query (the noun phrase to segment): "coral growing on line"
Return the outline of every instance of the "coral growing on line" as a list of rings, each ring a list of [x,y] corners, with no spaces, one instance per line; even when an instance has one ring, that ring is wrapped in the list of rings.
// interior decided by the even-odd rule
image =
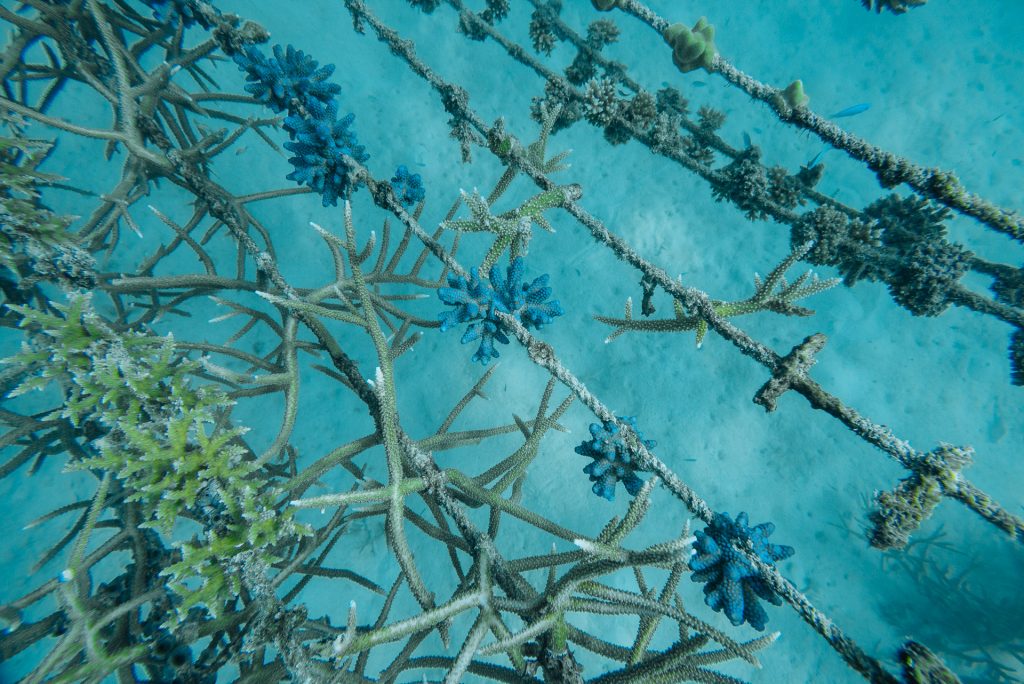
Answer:
[[[716,513],[711,524],[696,533],[695,554],[689,562],[693,582],[705,582],[704,591],[706,604],[716,611],[723,611],[733,625],[738,626],[746,622],[759,631],[763,630],[767,621],[767,615],[756,599],[761,598],[775,605],[781,605],[781,599],[767,584],[744,554],[733,547],[733,541],[743,546],[749,544],[752,551],[762,561],[771,565],[775,562],[792,556],[795,551],[792,547],[767,542],[776,527],[770,521],[750,528],[747,514],[741,511],[734,522],[727,512]]]
[[[593,423],[588,427],[592,438],[583,442],[574,449],[577,454],[595,459],[582,469],[593,483],[592,492],[610,501],[614,500],[616,484],[621,481],[630,495],[636,496],[645,482],[636,475],[636,470],[642,470],[636,460],[634,451],[628,446],[620,433],[620,428],[614,421],[604,421],[604,423]],[[657,441],[643,438],[643,433],[638,430],[635,416],[624,416],[617,419],[629,424],[643,445],[649,449],[655,447]]]
[[[296,50],[290,43],[284,51],[280,45],[273,46],[273,57],[268,57],[252,45],[233,56],[235,62],[247,75],[246,91],[252,94],[256,100],[271,108],[276,113],[298,110],[295,104],[304,106],[313,99],[325,105],[330,104],[341,89],[339,85],[326,80],[336,69],[332,63],[319,67],[318,62],[301,50]]]
[[[359,165],[368,160],[369,156],[351,127],[356,115],[350,113],[340,118],[334,95],[340,92],[340,86],[325,80],[334,72],[334,64],[319,66],[316,60],[289,45],[284,52],[279,44],[273,47],[274,57],[269,58],[252,45],[233,56],[239,69],[246,72],[248,81],[246,88],[256,99],[276,112],[288,111],[289,116],[283,121],[291,139],[284,147],[295,154],[288,160],[295,168],[285,178],[310,187],[321,196],[323,206],[336,206],[339,198],[347,197],[359,185],[353,176],[355,170],[345,157],[353,158]]]
[[[346,197],[357,185],[351,177],[353,170],[345,159],[347,155],[361,164],[370,158],[351,127],[356,115],[350,113],[338,120],[336,106],[333,102],[322,108],[311,108],[317,115],[307,118],[292,116],[285,119],[285,126],[292,134],[293,140],[285,143],[285,148],[295,154],[289,160],[295,169],[285,177],[308,186],[321,195],[323,206],[336,206],[339,197]]]
[[[425,198],[425,189],[420,175],[416,173],[410,173],[408,169],[405,165],[400,165],[397,169],[395,175],[391,178],[390,184],[402,204],[406,206],[411,206],[416,204]]]
[[[437,289],[438,297],[446,304],[456,308],[438,315],[443,332],[463,322],[470,323],[461,339],[463,344],[480,339],[480,344],[472,359],[486,365],[491,359],[501,356],[493,343],[508,344],[509,340],[498,312],[518,317],[526,328],[538,328],[564,313],[558,300],[546,301],[553,293],[547,284],[549,275],[545,274],[526,284],[522,282],[525,264],[521,257],[516,257],[506,270],[505,278],[501,279],[495,267],[491,268],[487,281],[481,279],[478,268],[471,269],[470,279],[452,273],[448,277],[448,286]]]

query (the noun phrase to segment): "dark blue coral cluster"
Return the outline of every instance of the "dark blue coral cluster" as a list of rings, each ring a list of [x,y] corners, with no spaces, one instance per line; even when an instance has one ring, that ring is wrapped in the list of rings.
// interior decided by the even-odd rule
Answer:
[[[286,178],[308,186],[320,195],[324,206],[336,206],[338,199],[347,197],[357,186],[352,165],[346,161],[346,156],[362,164],[370,158],[352,128],[354,113],[339,117],[336,97],[341,87],[327,80],[334,70],[334,65],[319,66],[317,61],[289,45],[285,50],[275,45],[272,58],[267,56],[254,46],[248,46],[233,56],[238,68],[247,74],[246,90],[276,112],[288,112],[283,124],[292,139],[284,146],[294,154],[289,160],[294,169]]]
[[[279,44],[273,47],[273,57],[268,57],[255,47],[250,44],[234,56],[235,63],[248,75],[245,90],[276,113],[293,110],[293,100],[297,100],[294,110],[306,106],[314,100],[325,106],[331,104],[340,92],[340,86],[327,80],[334,73],[335,67],[332,63],[320,68],[316,60],[290,45],[284,50]]]
[[[738,626],[746,622],[759,631],[763,630],[767,621],[767,615],[756,599],[760,598],[778,606],[782,600],[761,577],[746,556],[733,547],[734,540],[743,546],[749,541],[758,558],[769,565],[792,556],[795,552],[792,547],[770,543],[768,539],[776,527],[770,521],[750,528],[747,513],[741,512],[734,520],[725,512],[715,514],[711,524],[696,533],[695,552],[689,563],[693,582],[704,582],[705,603],[715,611],[723,611],[733,625]]]
[[[390,184],[400,202],[405,206],[411,206],[416,204],[423,200],[425,196],[425,189],[421,178],[419,174],[409,172],[408,168],[404,165],[400,165],[397,169],[394,177],[391,178]]]
[[[527,284],[522,282],[526,262],[517,256],[506,270],[503,280],[496,265],[491,268],[486,280],[480,277],[478,267],[471,268],[470,279],[454,274],[448,274],[448,287],[439,288],[437,292],[442,302],[455,308],[438,315],[443,332],[462,323],[470,323],[460,341],[464,344],[480,339],[480,344],[472,359],[486,365],[491,359],[500,357],[494,343],[508,344],[509,340],[503,322],[497,317],[498,312],[516,317],[528,328],[539,328],[564,313],[558,300],[546,301],[553,292],[547,284],[549,277],[546,273]]]
[[[582,469],[593,483],[592,492],[610,501],[614,501],[616,485],[621,481],[630,495],[636,496],[645,482],[636,475],[639,468],[633,451],[628,446],[622,436],[619,425],[611,420],[602,423],[593,423],[588,427],[592,438],[575,447],[575,453],[595,459]],[[617,420],[627,423],[633,430],[644,446],[650,449],[656,446],[656,441],[643,438],[643,433],[638,430],[635,417],[631,416],[620,417],[616,416]]]
[[[290,115],[285,120],[283,125],[293,139],[284,146],[295,155],[288,159],[295,169],[285,177],[308,186],[322,196],[323,206],[336,206],[339,197],[345,198],[357,185],[352,176],[353,170],[344,157],[351,157],[361,164],[368,160],[369,156],[351,128],[356,115],[349,113],[339,119],[334,101],[325,106],[313,100],[307,110],[310,116]]]

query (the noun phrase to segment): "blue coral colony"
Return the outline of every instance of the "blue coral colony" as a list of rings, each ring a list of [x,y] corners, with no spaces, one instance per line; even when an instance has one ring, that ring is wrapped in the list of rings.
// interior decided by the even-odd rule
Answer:
[[[575,453],[595,459],[583,469],[593,483],[592,490],[595,494],[613,502],[616,484],[621,481],[629,493],[634,496],[640,491],[643,481],[635,474],[639,468],[634,454],[623,439],[618,424],[612,421],[602,423],[592,423],[589,428],[592,439],[583,442],[575,448]],[[643,434],[638,430],[635,416],[616,417],[629,425],[646,448],[650,449],[657,445],[655,441],[643,438]]]
[[[360,164],[370,159],[351,127],[356,116],[351,113],[339,118],[336,96],[341,87],[327,80],[334,70],[334,65],[319,66],[316,60],[289,45],[284,51],[279,45],[273,48],[273,56],[269,57],[250,44],[233,57],[239,68],[247,74],[246,90],[276,113],[287,112],[284,127],[291,139],[284,147],[295,154],[289,160],[294,169],[286,178],[308,186],[320,195],[324,206],[336,206],[339,197],[345,198],[356,186],[347,156]],[[423,199],[425,191],[419,174],[410,174],[406,166],[401,165],[390,182],[401,204],[409,206]]]
[[[234,55],[235,63],[248,75],[247,91],[276,113],[288,112],[283,124],[291,139],[285,146],[295,155],[289,159],[294,169],[286,178],[308,186],[322,196],[323,206],[335,205],[355,188],[345,156],[363,164],[369,157],[352,128],[354,113],[339,118],[336,97],[341,87],[327,80],[334,70],[334,65],[319,66],[316,60],[289,45],[285,50],[276,45],[270,58],[251,45]],[[695,553],[689,563],[693,581],[703,583],[707,606],[724,613],[733,625],[748,624],[763,631],[768,618],[758,598],[777,605],[782,601],[764,580],[747,557],[733,545],[750,545],[758,558],[768,564],[793,556],[794,548],[767,542],[775,527],[770,521],[750,528],[747,513],[740,513],[734,520],[725,512],[716,513],[710,525],[696,532]],[[439,315],[442,331],[468,322],[461,343],[480,341],[472,360],[485,364],[500,355],[495,343],[508,344],[509,340],[498,312],[516,317],[528,328],[539,328],[565,313],[558,300],[547,301],[552,293],[546,273],[528,283],[523,283],[525,264],[521,256],[514,258],[503,277],[494,266],[484,279],[475,267],[468,277],[448,275],[448,287],[438,288],[439,299],[454,308]],[[628,493],[635,496],[643,486],[635,453],[627,446],[615,421],[590,424],[590,437],[575,448],[576,453],[593,459],[583,469],[592,483],[593,493],[612,502],[617,484],[621,481]],[[410,206],[424,200],[425,190],[421,178],[402,164],[391,179],[391,186],[402,205]],[[171,0],[148,0],[156,18],[190,25],[207,23],[201,15],[193,13],[190,4]],[[634,416],[616,418],[630,426],[648,450],[657,444],[639,433]],[[845,110],[835,116],[852,115],[868,107],[855,112]]]
[[[733,546],[734,541],[745,547],[749,542],[755,556],[769,565],[794,555],[793,547],[767,542],[776,527],[770,521],[750,528],[747,514],[742,512],[733,520],[728,513],[716,513],[711,524],[696,533],[695,554],[690,560],[691,578],[694,582],[704,582],[705,603],[715,611],[723,611],[733,625],[738,626],[746,622],[759,631],[764,629],[768,616],[756,599],[760,598],[780,606],[781,600],[763,578],[747,557]]]
[[[455,308],[439,315],[442,332],[462,323],[469,323],[461,340],[463,344],[480,339],[480,344],[472,359],[486,365],[491,359],[501,356],[493,343],[508,344],[509,340],[498,312],[516,317],[528,328],[538,329],[564,313],[558,300],[547,301],[553,290],[547,285],[549,276],[545,274],[525,285],[522,281],[525,269],[525,261],[517,256],[506,270],[505,279],[501,278],[496,266],[491,268],[487,280],[481,279],[478,267],[471,269],[470,278],[452,274],[448,275],[448,286],[438,289],[438,297],[446,304]]]

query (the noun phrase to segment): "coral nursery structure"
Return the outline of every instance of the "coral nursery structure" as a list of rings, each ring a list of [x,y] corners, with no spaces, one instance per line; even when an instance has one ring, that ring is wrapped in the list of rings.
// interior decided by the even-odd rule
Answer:
[[[1013,594],[1024,562],[1020,446],[1024,441],[1024,217],[1020,213],[1020,21],[997,19],[993,8],[919,0],[747,3],[592,0],[330,0],[296,3],[187,0],[31,0],[0,2],[5,35],[0,62],[0,484],[3,488],[0,680],[32,682],[844,682],[1014,682],[1024,678],[1024,616]]]

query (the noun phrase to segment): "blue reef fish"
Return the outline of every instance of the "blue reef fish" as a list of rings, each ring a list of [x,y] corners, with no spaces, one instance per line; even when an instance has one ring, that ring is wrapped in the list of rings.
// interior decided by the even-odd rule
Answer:
[[[870,103],[860,103],[847,107],[833,114],[828,118],[839,118],[853,116],[862,113],[870,108]]]

